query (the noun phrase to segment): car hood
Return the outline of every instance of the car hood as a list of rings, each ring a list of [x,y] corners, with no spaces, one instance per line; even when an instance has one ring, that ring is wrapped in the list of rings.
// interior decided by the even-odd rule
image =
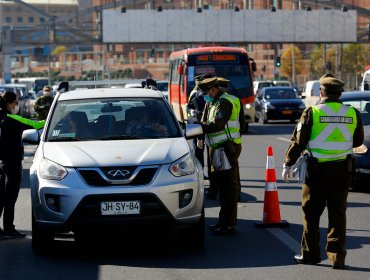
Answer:
[[[129,165],[135,166],[140,165],[165,164],[171,163],[190,152],[190,148],[184,138],[173,138],[169,139],[149,139],[141,140],[97,141],[67,142],[47,142],[43,143],[43,153],[44,157],[63,166],[80,167],[112,166]]]

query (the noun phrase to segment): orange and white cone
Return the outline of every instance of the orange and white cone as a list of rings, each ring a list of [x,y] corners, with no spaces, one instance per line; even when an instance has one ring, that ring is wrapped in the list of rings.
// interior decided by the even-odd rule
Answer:
[[[285,227],[289,226],[289,222],[281,220],[278,195],[276,180],[276,174],[272,146],[268,146],[267,151],[266,173],[265,182],[264,206],[263,213],[263,222],[256,222],[256,226],[261,227]]]

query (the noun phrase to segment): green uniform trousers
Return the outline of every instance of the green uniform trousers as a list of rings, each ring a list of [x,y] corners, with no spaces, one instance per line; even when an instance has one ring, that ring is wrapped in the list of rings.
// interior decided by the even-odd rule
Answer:
[[[237,217],[237,213],[238,195],[240,187],[240,179],[239,170],[238,159],[241,153],[241,144],[236,144],[233,142],[227,142],[225,145],[225,152],[232,168],[228,170],[222,171],[216,171],[213,173],[215,182],[218,182],[219,190],[220,210],[219,215],[219,219],[218,224],[225,226],[236,226]],[[210,158],[213,159],[213,152],[210,148]]]
[[[350,185],[351,173],[347,171],[346,161],[323,163],[316,163],[314,168],[309,166],[305,184],[303,184],[302,195],[303,223],[303,231],[301,248],[304,259],[313,260],[320,259],[320,235],[319,226],[320,218],[326,206],[328,211],[328,222],[329,220],[327,235],[326,251],[328,258],[332,264],[344,264],[346,253],[345,245],[346,233],[346,214],[348,190]]]

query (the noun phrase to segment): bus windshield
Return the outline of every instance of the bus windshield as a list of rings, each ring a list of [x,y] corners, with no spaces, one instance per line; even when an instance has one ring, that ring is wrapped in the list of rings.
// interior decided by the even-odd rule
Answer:
[[[188,95],[195,86],[195,82],[194,77],[202,74],[207,73],[220,77],[223,77],[231,81],[230,82],[227,91],[227,92],[241,98],[247,97],[253,94],[251,90],[252,86],[252,80],[248,77],[250,77],[250,72],[249,65],[209,65],[205,66],[201,65],[202,66],[188,66]]]

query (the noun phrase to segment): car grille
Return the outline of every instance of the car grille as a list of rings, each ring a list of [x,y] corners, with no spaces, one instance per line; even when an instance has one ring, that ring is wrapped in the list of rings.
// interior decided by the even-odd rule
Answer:
[[[79,169],[78,171],[86,183],[91,186],[111,186],[116,184],[106,181],[96,169]],[[137,186],[140,185],[146,185],[150,183],[155,175],[159,167],[152,167],[150,168],[143,168],[138,172],[133,180],[129,183],[125,184],[120,184],[123,185]],[[119,177],[120,180],[129,178],[136,168],[137,167],[121,167],[120,169],[129,171],[130,172],[125,178]],[[106,176],[110,180],[114,181],[114,179],[107,173],[109,169],[110,168],[101,168],[101,170]]]

